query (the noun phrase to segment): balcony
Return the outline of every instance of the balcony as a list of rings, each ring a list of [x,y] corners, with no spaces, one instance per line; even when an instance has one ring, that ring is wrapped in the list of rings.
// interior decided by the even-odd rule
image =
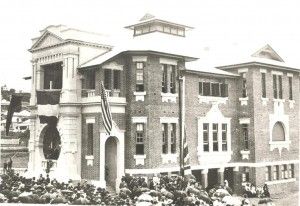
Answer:
[[[97,95],[96,92],[94,89],[82,89],[81,97],[81,103],[85,104],[94,103],[100,103],[101,101],[101,97],[98,93]],[[106,90],[106,91],[108,98],[109,102],[115,104],[125,104],[126,102],[126,98],[124,97],[120,97],[120,90]]]

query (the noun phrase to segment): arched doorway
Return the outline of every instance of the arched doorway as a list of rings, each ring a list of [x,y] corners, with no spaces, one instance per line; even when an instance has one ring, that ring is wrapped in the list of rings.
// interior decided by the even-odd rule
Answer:
[[[105,179],[108,189],[110,188],[114,190],[116,189],[117,170],[117,139],[114,137],[109,137],[106,142],[105,145]]]
[[[56,127],[57,126],[47,125],[46,125],[42,131],[41,133],[41,137],[43,145],[43,150],[44,158],[46,159],[57,160],[59,157],[61,148],[60,147],[61,143],[61,139],[58,131]]]

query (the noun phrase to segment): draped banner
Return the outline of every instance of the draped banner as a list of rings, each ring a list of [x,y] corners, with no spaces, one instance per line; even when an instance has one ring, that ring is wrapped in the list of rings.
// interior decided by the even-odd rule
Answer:
[[[59,109],[60,91],[60,90],[51,90],[47,91],[37,91],[37,107],[39,116],[58,116]]]
[[[8,108],[7,116],[6,121],[6,134],[8,137],[9,130],[12,120],[12,119],[14,112],[20,112],[22,108],[22,96],[16,95],[17,94],[12,94],[12,95],[9,107]]]

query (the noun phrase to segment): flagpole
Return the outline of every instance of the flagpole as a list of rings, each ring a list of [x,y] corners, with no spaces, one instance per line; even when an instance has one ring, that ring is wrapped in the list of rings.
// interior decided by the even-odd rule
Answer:
[[[183,151],[183,135],[184,131],[183,118],[182,120],[183,114],[183,98],[182,100],[183,94],[182,96],[183,92],[182,90],[183,88],[182,82],[183,83],[182,69],[179,68],[178,71],[179,90],[179,121],[180,133],[179,137],[180,143],[179,141],[180,155],[180,175],[183,176],[184,176],[184,168]]]

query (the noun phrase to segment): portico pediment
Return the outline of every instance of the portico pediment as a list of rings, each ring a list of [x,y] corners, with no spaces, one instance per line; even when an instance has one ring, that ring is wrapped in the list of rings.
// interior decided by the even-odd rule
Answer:
[[[47,31],[42,35],[38,38],[38,39],[33,45],[30,50],[41,48],[42,48],[55,45],[63,42],[64,40],[58,36],[48,31]]]

